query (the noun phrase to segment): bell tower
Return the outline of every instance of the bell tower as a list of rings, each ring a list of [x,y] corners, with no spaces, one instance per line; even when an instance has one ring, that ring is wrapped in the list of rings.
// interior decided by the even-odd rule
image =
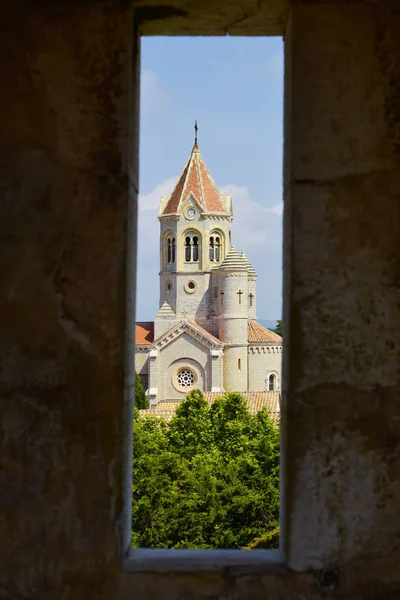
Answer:
[[[197,138],[197,123],[196,121],[194,145],[188,160],[170,196],[161,198],[159,213],[160,229],[160,309],[155,321],[155,336],[157,337],[178,322],[185,318],[194,320],[212,334],[218,335],[218,321],[213,310],[213,299],[211,285],[211,272],[221,265],[230,249],[232,210],[231,196],[221,194],[215,185],[199,149]]]

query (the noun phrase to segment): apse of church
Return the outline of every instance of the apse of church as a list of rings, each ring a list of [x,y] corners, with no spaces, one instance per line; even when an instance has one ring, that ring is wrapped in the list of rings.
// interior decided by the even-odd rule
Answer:
[[[244,252],[239,254],[232,242],[232,196],[219,193],[199,149],[196,129],[195,142],[188,160],[171,194],[161,198],[159,211],[160,233],[160,307],[154,322],[136,323],[136,340],[135,367],[145,386],[151,407],[162,408],[163,404],[182,400],[193,389],[200,389],[211,398],[225,391],[238,391],[247,395],[257,393],[258,404],[271,404],[271,397],[275,398],[274,412],[278,410],[281,373],[282,337],[256,323],[256,288],[257,274]]]

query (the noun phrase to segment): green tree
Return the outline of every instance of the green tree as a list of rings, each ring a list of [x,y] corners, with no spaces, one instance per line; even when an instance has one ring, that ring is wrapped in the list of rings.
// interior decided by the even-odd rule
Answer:
[[[135,372],[135,388],[134,403],[134,407],[138,409],[144,409],[148,408],[148,400],[144,388],[142,384],[139,376],[137,372]]]
[[[132,513],[133,545],[145,547],[188,548],[234,548],[247,547],[256,539],[278,528],[279,502],[279,431],[265,409],[253,416],[249,413],[245,400],[238,393],[228,393],[217,399],[210,408],[199,390],[195,390],[181,403],[170,423],[153,417],[141,417],[136,411],[134,422],[133,496]]]
[[[276,333],[282,337],[283,337],[282,328],[282,320],[277,320],[275,330],[274,329],[275,333]]]

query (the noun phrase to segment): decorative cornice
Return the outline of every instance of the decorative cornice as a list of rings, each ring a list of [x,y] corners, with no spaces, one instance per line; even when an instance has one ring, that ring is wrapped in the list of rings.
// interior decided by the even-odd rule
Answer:
[[[210,349],[223,347],[223,344],[215,342],[205,333],[204,333],[193,326],[185,320],[183,320],[170,330],[164,334],[154,342],[151,347],[153,349],[161,350],[183,334],[184,333],[188,333],[192,338],[197,340],[204,346]]]
[[[224,277],[243,277],[247,278],[248,276],[248,272],[246,271],[238,271],[234,272],[228,271],[220,267],[215,270],[217,271],[219,276]]]
[[[179,221],[180,217],[180,215],[176,213],[172,213],[174,214],[164,215],[158,217],[160,222],[175,221]]]
[[[277,354],[281,354],[282,352],[282,346],[278,345],[267,344],[263,345],[249,345],[248,349],[248,353],[251,354]]]
[[[233,221],[233,217],[229,216],[230,215],[218,214],[214,214],[206,213],[202,212],[201,215],[205,220],[224,221],[232,222]]]

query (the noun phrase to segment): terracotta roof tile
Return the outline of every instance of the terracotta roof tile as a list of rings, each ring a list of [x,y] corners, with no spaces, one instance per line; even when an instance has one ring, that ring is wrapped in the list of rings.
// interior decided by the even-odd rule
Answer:
[[[282,343],[282,337],[268,329],[262,326],[255,321],[249,320],[248,323],[248,343],[265,343],[269,342],[276,343]]]
[[[136,325],[135,337],[135,341],[136,345],[150,345],[154,340],[154,322],[137,322]]]
[[[272,392],[268,391],[261,391],[257,392],[241,392],[241,394],[246,400],[250,413],[253,415],[265,407],[269,410],[271,418],[275,421],[279,421],[280,415],[280,392],[276,391]],[[151,415],[169,420],[174,416],[176,409],[180,403],[179,401],[165,401],[157,404],[157,406],[151,409],[141,410],[140,413],[142,416]],[[210,407],[217,397],[221,397],[222,393],[209,392],[205,392],[204,397]]]
[[[191,155],[182,172],[175,187],[170,196],[165,206],[162,214],[173,214],[177,212],[180,202],[185,200],[191,192],[205,212],[216,213],[227,213],[217,189],[197,146],[195,145],[192,151]]]

